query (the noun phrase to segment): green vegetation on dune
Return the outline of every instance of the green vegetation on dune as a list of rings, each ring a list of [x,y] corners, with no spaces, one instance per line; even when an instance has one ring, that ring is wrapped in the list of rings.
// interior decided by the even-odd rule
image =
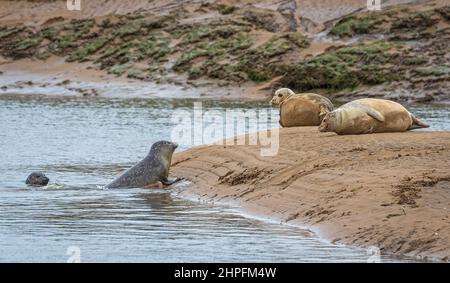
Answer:
[[[235,6],[223,5],[219,5],[218,9],[219,13],[223,15],[227,15],[233,13],[237,8]]]
[[[188,70],[189,66],[186,65],[193,60],[200,57],[205,57],[212,61],[217,61],[225,57],[234,55],[240,51],[247,49],[253,44],[253,42],[248,33],[251,29],[247,27],[243,26],[223,25],[225,26],[212,26],[214,27],[203,26],[195,27],[183,36],[181,41],[177,47],[181,52],[181,54],[175,62],[174,69],[178,71]]]
[[[241,55],[255,43],[250,35],[252,23],[237,20],[225,21],[213,21],[191,25],[180,24],[175,21],[173,15],[163,16],[131,16],[127,15],[104,19],[98,23],[92,20],[79,20],[45,27],[36,33],[31,32],[28,28],[0,28],[0,36],[7,39],[5,44],[0,47],[0,53],[12,58],[35,57],[41,59],[47,58],[53,54],[66,57],[68,62],[93,62],[111,74],[122,75],[130,71],[128,76],[141,79],[151,78],[153,74],[161,73],[170,57],[175,57],[173,71],[186,72],[193,77],[205,76],[226,79],[229,68],[214,66],[225,60],[233,60]],[[198,66],[191,66],[191,61],[201,57],[207,58],[207,62]],[[137,70],[132,67],[137,63],[146,63],[152,67]],[[225,13],[230,14],[231,10]],[[40,45],[45,40],[45,44]]]
[[[169,38],[163,35],[159,34],[157,35],[151,35],[147,37],[140,41],[137,47],[137,51],[141,54],[142,58],[151,58],[157,60],[164,57],[172,51],[169,46],[170,42]]]
[[[113,74],[119,76],[123,75],[132,65],[129,63],[125,63],[123,64],[116,64],[108,69],[108,73]]]
[[[12,57],[19,58],[17,59],[28,57],[30,53],[35,48],[42,42],[42,38],[37,36],[38,37],[21,37],[17,38],[10,48],[10,49],[6,50],[6,55]]]
[[[276,35],[263,44],[255,48],[250,50],[240,57],[235,69],[246,74],[250,80],[259,82],[267,80],[274,76],[275,68],[267,62],[272,58],[282,55],[297,48],[303,49],[309,46],[309,41],[299,33],[284,33],[286,34]]]
[[[230,24],[228,25],[212,25],[202,25],[193,27],[183,36],[183,40],[181,45],[187,45],[199,42],[203,39],[212,40],[222,39],[226,39],[238,33],[249,32],[251,28],[247,26],[239,26]]]
[[[100,49],[105,46],[110,39],[107,37],[102,37],[95,39],[95,40],[84,45],[79,48],[68,57],[67,60],[69,62],[77,61],[79,62],[83,62],[87,60],[87,56],[91,54],[93,54]]]
[[[443,18],[449,20],[449,14],[450,6],[444,6],[444,7],[422,11],[412,11],[408,8],[400,9],[389,9],[385,11],[374,11],[346,17],[336,23],[336,24],[330,31],[331,34],[339,37],[350,37],[355,35],[374,34],[374,33],[389,34],[399,31],[404,31],[409,33],[421,31],[435,25]]]
[[[348,37],[358,34],[366,34],[375,33],[378,29],[379,25],[381,25],[386,19],[385,15],[378,12],[371,12],[363,17],[351,16],[340,21],[331,29],[330,33],[339,37],[350,36]]]
[[[22,31],[26,28],[22,27],[18,27],[10,28],[3,27],[1,28],[0,29],[0,39],[9,37]]]
[[[205,6],[217,10],[217,17],[198,21],[182,21],[174,14],[161,16],[149,15],[134,15],[110,16],[94,20],[79,20],[52,24],[37,30],[26,27],[0,27],[0,54],[14,59],[32,57],[43,60],[53,55],[63,56],[69,62],[91,62],[101,70],[115,75],[144,80],[164,81],[165,75],[171,72],[182,74],[190,80],[201,79],[218,79],[226,83],[263,82],[281,76],[281,84],[300,91],[323,89],[329,92],[353,89],[359,86],[370,86],[399,81],[422,81],[428,79],[448,80],[450,67],[445,58],[449,53],[450,29],[448,25],[449,6],[417,11],[409,9],[389,9],[378,12],[365,12],[343,18],[330,30],[330,34],[344,39],[358,35],[383,34],[384,41],[374,40],[360,35],[355,43],[327,49],[322,54],[304,58],[303,51],[311,45],[310,40],[298,32],[283,32],[275,18],[275,12],[248,7],[241,8],[223,5]]]
[[[449,71],[450,66],[442,61],[449,52],[450,29],[448,25],[448,16],[449,6],[434,8],[416,11],[408,8],[396,8],[378,12],[368,12],[350,16],[341,20],[330,30],[330,34],[343,38],[358,35],[384,34],[386,39],[382,41],[371,41],[366,39],[364,43],[356,43],[346,47],[335,50],[330,50],[314,58],[299,64],[283,66],[278,73],[284,75],[283,84],[299,90],[321,89],[336,90],[351,89],[363,85],[375,85],[389,83],[394,81],[421,82],[424,77],[437,78],[441,80],[449,80]]]
[[[337,90],[355,87],[360,84],[377,84],[385,82],[392,78],[389,69],[385,69],[384,65],[391,61],[395,55],[386,52],[394,47],[392,45],[381,41],[364,44],[359,44],[352,46],[325,53],[300,64],[283,66],[282,71],[285,75],[283,82],[294,89],[307,90],[319,88],[332,89]]]
[[[14,47],[15,51],[23,51],[28,49],[39,45],[39,44],[42,40],[43,39],[38,37],[36,38],[26,38],[22,40],[19,40],[17,43]]]
[[[448,21],[450,21],[450,6],[445,6],[443,7],[437,8],[434,10],[438,13]]]
[[[450,73],[450,65],[438,65],[436,66],[422,67],[414,69],[413,71],[418,74],[422,76],[433,76],[438,77],[447,75],[447,77]]]
[[[409,29],[407,30],[416,29],[424,29],[429,27],[439,22],[440,18],[439,14],[433,10],[428,10],[430,11],[412,13],[403,17],[398,18],[393,21],[391,25],[391,30],[402,29]]]

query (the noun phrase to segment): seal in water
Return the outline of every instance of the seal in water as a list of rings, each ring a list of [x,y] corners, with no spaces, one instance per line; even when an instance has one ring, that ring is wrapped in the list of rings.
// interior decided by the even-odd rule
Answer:
[[[115,180],[106,186],[106,188],[124,188],[151,187],[165,185],[170,185],[182,179],[179,178],[172,180],[168,179],[170,165],[173,153],[178,146],[178,144],[167,141],[160,141],[153,144],[149,153],[146,157],[134,166],[126,171]]]
[[[280,125],[283,127],[310,126],[318,126],[327,113],[333,111],[334,107],[330,100],[320,95],[312,93],[308,93],[296,94],[291,90],[287,88],[281,88],[276,91],[274,96],[270,102],[274,106],[278,106],[280,109]]]
[[[49,182],[49,178],[45,176],[45,174],[38,172],[34,172],[30,174],[26,180],[25,184],[32,186],[46,186]]]
[[[343,105],[339,108],[327,114],[319,127],[319,132],[334,132],[340,135],[347,134],[364,134],[388,132],[402,132],[419,128],[428,128],[429,126],[419,120],[405,108],[400,104],[389,100],[369,98],[364,98],[353,101]]]

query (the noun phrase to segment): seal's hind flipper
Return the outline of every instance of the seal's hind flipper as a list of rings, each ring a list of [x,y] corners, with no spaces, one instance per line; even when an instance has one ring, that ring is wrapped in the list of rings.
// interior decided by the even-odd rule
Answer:
[[[413,122],[410,128],[408,129],[410,130],[422,128],[427,128],[431,126],[423,122],[418,119],[412,114],[411,113],[411,117]]]
[[[371,108],[364,108],[364,111],[370,116],[376,120],[380,122],[384,122],[385,120],[384,116],[378,111]]]

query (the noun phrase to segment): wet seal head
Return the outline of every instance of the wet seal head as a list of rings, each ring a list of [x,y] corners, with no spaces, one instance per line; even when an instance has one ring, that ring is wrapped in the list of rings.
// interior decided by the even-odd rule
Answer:
[[[335,111],[327,113],[322,120],[321,124],[319,126],[318,130],[321,132],[332,132],[334,129],[333,124],[334,126],[337,114],[336,109]]]
[[[173,181],[168,179],[170,165],[171,165],[172,156],[178,145],[177,143],[166,141],[158,141],[152,145],[151,149],[147,156],[137,164],[126,171],[122,175],[106,186],[106,188],[135,188],[156,187],[160,187],[163,185],[170,185],[181,180],[180,178],[175,178]]]
[[[278,106],[284,101],[295,94],[291,89],[287,88],[281,88],[277,90],[274,95],[270,102],[270,104],[274,106]]]
[[[168,158],[167,157],[171,158],[172,155],[178,146],[178,144],[173,142],[167,141],[158,141],[152,145],[149,155],[154,154],[161,155],[159,156]]]
[[[34,172],[30,174],[26,180],[25,184],[32,186],[46,186],[49,182],[49,178],[45,176],[45,174],[38,172]]]

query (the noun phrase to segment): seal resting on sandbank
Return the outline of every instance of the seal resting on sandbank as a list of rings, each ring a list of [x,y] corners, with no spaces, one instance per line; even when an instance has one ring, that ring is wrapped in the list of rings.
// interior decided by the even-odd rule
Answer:
[[[388,132],[402,132],[419,128],[426,128],[430,126],[419,120],[404,107],[400,104],[389,100],[369,98],[365,98],[352,101],[327,114],[319,127],[319,132],[334,132],[340,135],[347,134],[364,134]]]
[[[49,178],[42,173],[38,172],[34,172],[30,174],[26,180],[25,184],[32,186],[46,186],[49,182]]]
[[[134,166],[129,169],[116,179],[105,187],[108,188],[132,188],[155,187],[160,187],[163,185],[170,185],[182,179],[179,178],[172,180],[168,179],[170,165],[173,153],[178,146],[178,144],[167,141],[160,141],[153,144],[149,153],[146,157]]]
[[[274,106],[278,106],[280,109],[280,125],[283,127],[312,126],[318,126],[325,115],[334,109],[333,105],[330,100],[320,95],[312,93],[308,93],[296,94],[291,90],[287,88],[281,88],[276,91],[274,96],[270,102]]]

